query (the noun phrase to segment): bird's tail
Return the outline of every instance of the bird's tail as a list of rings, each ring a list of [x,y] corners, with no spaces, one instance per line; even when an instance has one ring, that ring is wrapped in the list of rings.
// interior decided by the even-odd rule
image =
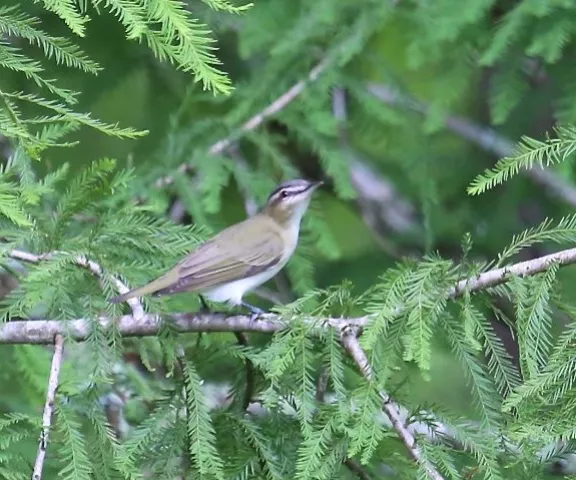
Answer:
[[[120,303],[135,297],[140,297],[148,294],[152,294],[166,287],[166,278],[162,277],[154,281],[141,287],[134,289],[122,294],[115,297],[109,300],[112,303]]]

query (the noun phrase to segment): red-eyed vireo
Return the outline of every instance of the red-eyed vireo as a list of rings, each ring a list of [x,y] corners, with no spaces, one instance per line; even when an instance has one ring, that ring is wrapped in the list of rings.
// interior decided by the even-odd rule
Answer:
[[[111,299],[114,304],[131,298],[149,294],[157,296],[185,292],[196,292],[215,302],[227,302],[232,305],[242,305],[248,307],[256,315],[263,311],[242,301],[244,294],[261,285],[276,275],[285,265],[292,255],[297,245],[301,220],[308,207],[313,192],[323,183],[299,179],[282,183],[271,193],[264,209],[252,217],[227,228],[192,252],[164,275],[148,284]],[[201,295],[202,305],[206,305]]]

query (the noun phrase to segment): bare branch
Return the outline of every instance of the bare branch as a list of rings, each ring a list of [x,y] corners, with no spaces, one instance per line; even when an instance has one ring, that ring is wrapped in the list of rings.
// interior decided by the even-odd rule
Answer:
[[[237,144],[233,144],[228,150],[229,155],[235,162],[242,171],[248,172],[249,168],[248,163],[242,154]],[[251,194],[247,189],[243,189],[242,194],[244,198],[245,211],[246,211],[248,217],[255,215],[259,209],[257,202]]]
[[[517,276],[521,277],[532,276],[545,271],[554,264],[563,266],[576,263],[576,248],[571,248],[540,257],[485,272],[475,277],[461,280],[448,293],[448,298],[456,298],[464,294],[466,289],[470,292],[475,292],[499,285],[507,282],[512,277]]]
[[[50,344],[56,334],[66,335],[75,340],[84,341],[90,333],[90,323],[86,318],[66,321],[46,320],[24,321],[13,321],[0,325],[0,343],[17,344]],[[170,315],[170,320],[176,329],[182,332],[221,332],[250,331],[264,333],[272,333],[281,329],[283,325],[278,321],[276,316],[270,314],[271,320],[264,318],[252,321],[249,316],[214,313],[206,314],[183,314]],[[142,317],[136,319],[132,314],[113,319],[102,317],[99,321],[103,329],[108,329],[113,321],[121,334],[127,337],[139,337],[152,336],[157,334],[163,321],[159,316],[146,314]]]
[[[329,376],[329,371],[327,367],[323,366],[318,377],[316,385],[316,389],[315,398],[317,402],[323,403],[325,400],[325,396],[328,385],[330,374]]]
[[[267,333],[273,333],[286,327],[286,323],[275,314],[266,314],[252,320],[250,316],[219,313],[202,314],[198,313],[176,313],[168,317],[175,327],[182,332],[235,332],[239,331]],[[515,276],[523,277],[545,272],[553,263],[562,266],[576,263],[576,248],[564,250],[541,257],[488,271],[472,278],[460,280],[456,285],[446,292],[447,298],[454,299],[463,295],[466,290],[472,293],[505,283]],[[65,321],[46,320],[26,321],[14,321],[0,325],[0,343],[17,344],[50,344],[56,334],[65,334],[76,340],[84,340],[89,333],[89,322],[84,319]],[[157,333],[162,321],[158,316],[147,314],[140,318],[128,314],[115,320],[117,327],[122,335],[130,337],[152,336]],[[371,320],[369,316],[353,318],[331,318],[323,319],[323,325],[340,329],[346,326],[353,328],[367,326]],[[107,328],[112,320],[106,317],[99,318],[102,328]],[[400,315],[404,309],[398,309],[395,315]]]
[[[357,195],[357,202],[364,221],[374,234],[381,248],[387,253],[394,257],[403,256],[390,241],[387,234],[390,229],[400,233],[412,232],[417,228],[413,206],[399,194],[392,182],[381,175],[360,158],[359,154],[351,149],[348,139],[346,124],[348,117],[345,90],[339,86],[333,89],[332,102],[332,112],[339,125],[339,138],[342,149],[348,156],[350,178]]]
[[[464,118],[454,115],[447,115],[444,121],[447,129],[474,143],[483,149],[499,157],[509,157],[515,154],[516,146],[514,142],[500,135],[492,129],[474,123]],[[548,193],[561,199],[570,205],[576,207],[576,188],[554,173],[537,166],[529,170],[523,170],[522,173],[529,177],[534,182],[546,188]],[[423,114],[428,112],[429,106],[402,93],[397,89],[387,85],[370,83],[367,87],[372,94],[389,105],[404,107]]]
[[[52,416],[54,407],[56,391],[59,383],[59,375],[63,357],[64,339],[62,335],[55,335],[54,340],[55,346],[49,378],[46,399],[42,420],[42,429],[40,435],[39,444],[36,458],[32,475],[32,480],[41,480],[44,463],[52,420]]]
[[[390,421],[394,429],[404,444],[412,458],[424,468],[428,477],[433,480],[443,480],[443,476],[438,472],[434,466],[423,457],[422,453],[416,444],[415,438],[403,421],[397,406],[386,392],[381,392],[380,395],[382,399],[384,412]],[[363,376],[369,381],[373,381],[373,375],[372,368],[354,332],[350,329],[341,330],[341,339],[342,343],[360,370]]]
[[[303,92],[309,83],[316,81],[329,64],[329,59],[327,58],[317,64],[309,73],[306,78],[299,81],[260,112],[253,116],[242,125],[232,134],[218,141],[209,147],[208,152],[211,155],[219,154],[227,150],[239,138],[263,124],[265,120],[279,112],[289,104]],[[157,180],[155,184],[157,187],[161,187],[172,184],[174,179],[171,175]],[[191,166],[187,164],[184,164],[179,167],[179,173],[185,173]]]
[[[344,464],[351,472],[356,474],[361,480],[371,480],[370,476],[363,467],[358,461],[352,458],[347,458],[344,462]]]

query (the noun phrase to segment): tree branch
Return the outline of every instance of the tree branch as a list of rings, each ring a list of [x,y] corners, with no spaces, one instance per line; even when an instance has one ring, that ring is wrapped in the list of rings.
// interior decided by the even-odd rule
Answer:
[[[309,73],[306,78],[299,81],[270,104],[239,127],[235,132],[211,145],[208,150],[208,154],[213,155],[219,154],[227,150],[237,140],[246,133],[251,131],[257,128],[261,125],[270,117],[276,114],[289,104],[303,92],[308,84],[317,80],[318,78],[327,67],[330,61],[327,57],[316,65]],[[167,176],[159,179],[155,182],[156,187],[161,187],[172,184],[174,180],[174,176]],[[188,164],[183,164],[178,169],[179,173],[185,173],[192,167]]]
[[[444,121],[447,129],[474,143],[483,149],[499,157],[509,157],[515,154],[516,146],[514,142],[500,135],[492,129],[474,123],[464,118],[454,115],[447,115]],[[537,166],[529,170],[523,170],[522,173],[538,184],[544,187],[548,193],[561,199],[570,205],[576,207],[576,188],[554,173]],[[367,87],[369,92],[382,101],[393,106],[401,106],[423,114],[428,113],[429,107],[426,103],[414,99],[402,93],[397,89],[387,85],[369,83]]]
[[[42,420],[42,426],[37,454],[32,475],[32,480],[41,480],[42,474],[52,420],[52,416],[54,407],[56,391],[59,383],[59,376],[63,355],[64,339],[62,335],[56,335],[53,339],[55,346],[49,378],[46,399]]]
[[[347,124],[348,118],[346,96],[344,89],[340,87],[335,87],[332,96],[332,111],[339,127],[339,139],[342,149],[349,157],[349,173],[352,184],[357,194],[357,202],[362,216],[365,222],[374,234],[376,239],[384,251],[395,257],[402,256],[395,245],[390,242],[388,233],[390,229],[400,233],[405,233],[419,229],[414,216],[414,207],[405,199],[399,193],[392,182],[378,174],[374,169],[360,159],[358,153],[352,150],[348,141]]]
[[[8,254],[11,258],[22,261],[36,264],[42,261],[48,260],[58,253],[64,253],[62,252],[52,252],[45,254],[37,255],[18,250],[11,250]],[[77,265],[88,270],[98,278],[103,278],[105,273],[100,265],[95,262],[90,260],[83,256],[78,256],[73,260]],[[144,316],[144,310],[142,305],[138,298],[128,299],[127,302],[131,308],[134,317],[139,318]],[[115,277],[111,277],[112,280],[120,294],[127,293],[130,289],[125,284]]]
[[[436,469],[433,465],[424,458],[421,451],[416,444],[415,438],[403,421],[397,406],[386,392],[381,391],[380,395],[382,399],[384,412],[390,421],[394,429],[406,447],[410,455],[425,471],[428,477],[433,480],[444,480],[444,478]],[[351,329],[341,330],[341,339],[342,343],[359,368],[363,376],[369,381],[373,381],[373,375],[372,368],[354,332]]]
[[[252,320],[250,316],[219,313],[202,314],[198,313],[176,313],[166,316],[180,332],[248,332],[273,333],[287,327],[286,323],[275,314],[266,314]],[[463,295],[466,290],[472,293],[505,283],[515,276],[524,277],[544,272],[553,264],[564,266],[576,263],[576,247],[526,261],[487,271],[475,277],[461,280],[453,287],[446,292],[447,298],[454,299]],[[23,321],[14,321],[0,325],[0,344],[50,344],[57,334],[67,335],[76,340],[84,340],[90,332],[90,324],[85,318],[67,321],[45,320]],[[117,327],[122,335],[130,337],[152,336],[158,333],[162,320],[156,315],[146,314],[139,318],[129,314],[115,320]],[[370,316],[352,318],[328,318],[316,323],[318,327],[328,326],[340,329],[347,326],[351,328],[363,327],[369,324]],[[102,316],[99,320],[103,328],[107,328],[113,320]],[[404,311],[399,308],[395,313],[399,315]]]
[[[448,297],[452,299],[463,295],[467,289],[471,293],[506,283],[512,277],[517,276],[521,277],[532,276],[545,271],[553,264],[564,266],[571,264],[576,263],[576,248],[571,248],[540,257],[485,272],[475,277],[461,280],[448,292]]]
[[[557,264],[561,266],[576,263],[576,247],[534,259],[491,270],[471,278],[461,280],[446,292],[446,298],[454,299],[464,294],[467,290],[472,293],[504,283],[514,276],[525,277],[543,272],[553,264]],[[219,314],[215,313],[207,314],[180,313],[168,316],[176,329],[182,332],[219,331],[274,333],[286,327],[286,322],[276,315],[267,314],[255,319],[250,316]],[[77,340],[83,340],[90,334],[90,323],[84,319],[67,321],[40,320],[36,321],[13,321],[0,326],[0,343],[24,343],[28,344],[51,343],[54,338],[61,339],[66,335]],[[370,322],[371,318],[367,316],[355,318],[328,318],[321,321],[310,319],[316,328],[334,327],[341,332],[341,339],[344,346],[358,366],[363,376],[370,382],[373,377],[372,367],[358,341],[356,332]],[[439,480],[444,479],[423,456],[416,444],[416,439],[410,428],[402,418],[401,409],[386,392],[381,392],[384,412],[414,460],[420,464],[430,479]],[[113,321],[123,336],[149,336],[157,334],[163,320],[155,315],[144,315],[139,318],[134,315],[127,315]],[[45,259],[45,256],[37,256],[16,250],[12,255],[17,258],[35,262]],[[50,385],[57,381],[57,369],[62,358],[57,347],[53,362],[53,369],[56,373],[51,376]],[[95,264],[86,259],[79,265],[90,269],[101,275],[102,271],[95,268]],[[99,319],[103,328],[109,327],[113,320],[105,317]],[[45,448],[45,429],[43,429],[40,446]],[[405,309],[401,307],[394,311],[395,315],[401,315]],[[54,405],[47,398],[47,405]]]
[[[77,341],[84,341],[90,333],[90,323],[86,318],[66,321],[46,320],[22,321],[13,321],[0,325],[0,344],[47,344],[52,343],[54,336],[58,334],[65,335]],[[272,319],[262,318],[252,321],[249,316],[218,313],[203,314],[199,313],[183,313],[167,316],[175,328],[182,333],[193,332],[234,332],[238,331],[268,333],[274,333],[285,326],[274,315],[265,315]],[[138,337],[153,336],[157,334],[162,324],[163,320],[157,315],[146,314],[140,318],[136,318],[132,315],[127,315],[114,319],[102,316],[99,320],[101,327],[107,330],[114,321],[119,332],[126,337]]]

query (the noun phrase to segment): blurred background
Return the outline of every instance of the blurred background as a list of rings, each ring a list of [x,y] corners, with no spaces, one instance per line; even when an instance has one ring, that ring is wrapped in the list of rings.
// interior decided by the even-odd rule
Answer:
[[[434,252],[457,261],[461,258],[463,238],[469,233],[473,243],[470,255],[475,260],[493,260],[516,234],[550,217],[559,218],[574,211],[576,200],[573,165],[569,162],[543,171],[536,167],[479,197],[467,195],[466,189],[475,177],[502,157],[512,155],[522,135],[543,140],[557,124],[570,125],[576,121],[575,58],[576,4],[570,1],[492,0],[379,1],[365,0],[258,0],[242,15],[214,11],[205,2],[188,0],[189,9],[213,31],[222,70],[230,75],[235,90],[230,96],[214,95],[193,81],[193,76],[156,60],[147,46],[126,40],[123,28],[111,14],[87,6],[91,16],[86,37],[77,40],[86,53],[104,68],[96,77],[46,63],[48,76],[58,77],[64,87],[82,92],[78,108],[108,122],[150,130],[145,138],[123,141],[85,128],[70,136],[81,143],[72,149],[49,149],[35,166],[41,175],[67,162],[79,172],[97,158],[114,157],[123,165],[135,169],[137,181],[128,186],[131,196],[145,202],[154,213],[180,223],[200,225],[213,233],[254,211],[279,181],[300,176],[327,181],[327,187],[317,194],[305,223],[301,245],[286,271],[267,286],[253,302],[270,309],[272,299],[287,302],[312,289],[350,281],[356,294],[364,292],[391,266],[405,257],[416,258]],[[442,340],[438,337],[429,379],[423,380],[409,364],[397,374],[407,382],[416,401],[439,403],[470,414],[470,398],[464,378]],[[52,34],[71,35],[64,24],[34,2],[25,2],[20,6],[41,19],[43,27]],[[0,80],[3,89],[30,92],[36,88],[22,76],[3,69]],[[516,345],[507,326],[493,318],[494,325],[512,356]],[[273,114],[244,131],[238,131],[246,121],[275,104]],[[523,251],[517,260],[539,256],[560,247],[543,245]],[[570,267],[559,272],[569,296],[575,275]],[[228,148],[211,155],[210,150],[221,139],[232,139]],[[171,176],[171,183],[158,188],[158,180]],[[184,173],[178,167],[183,164],[190,166]],[[32,47],[28,54],[41,57]]]

